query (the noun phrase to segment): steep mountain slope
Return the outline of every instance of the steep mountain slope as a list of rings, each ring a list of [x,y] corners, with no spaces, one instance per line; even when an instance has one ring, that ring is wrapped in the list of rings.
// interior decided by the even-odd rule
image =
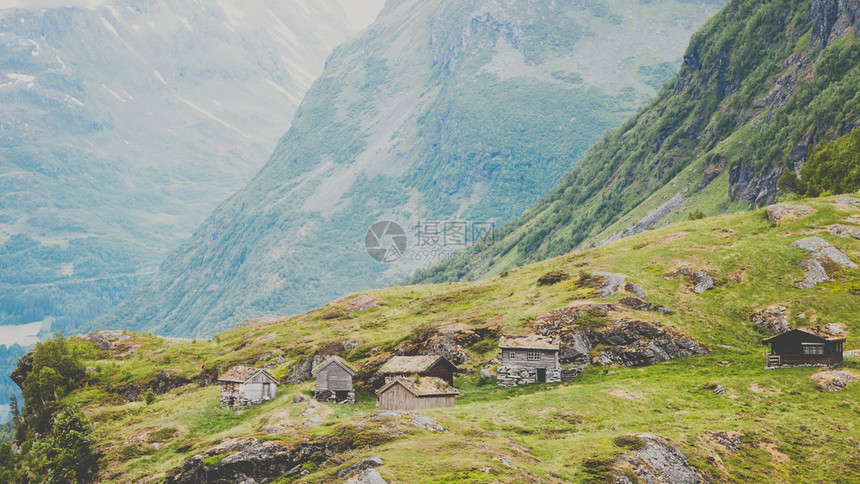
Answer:
[[[139,288],[118,309],[93,327],[140,328],[175,335],[209,335],[252,315],[281,314],[307,309],[347,291],[390,283],[436,260],[443,248],[430,252],[417,244],[416,228],[422,222],[464,222],[456,244],[467,245],[481,224],[506,221],[542,196],[578,159],[591,142],[637,109],[673,71],[688,34],[722,3],[667,0],[650,2],[517,2],[494,0],[445,1],[398,0],[389,2],[374,26],[333,54],[323,75],[309,92],[290,129],[263,170],[250,185],[222,205],[189,242],[167,259],[157,276]],[[365,253],[365,233],[378,220],[395,220],[403,229],[407,250],[394,263],[381,264]]]
[[[678,77],[665,85],[659,96],[634,117],[596,144],[556,189],[488,240],[414,277],[412,282],[434,282],[496,274],[507,268],[561,254],[576,247],[596,245],[680,219],[699,209],[709,215],[751,208],[773,200],[777,192],[777,181],[785,169],[799,170],[818,141],[839,137],[851,131],[860,121],[860,43],[860,12],[857,1],[739,0],[731,3],[693,36]]]
[[[46,330],[72,329],[111,308],[134,286],[154,272],[158,264],[216,205],[249,180],[263,164],[290,121],[305,91],[321,71],[331,49],[353,31],[338,1],[265,0],[201,2],[183,0],[171,2],[117,0],[80,2],[59,1],[12,3],[23,8],[0,9],[0,308],[0,324],[22,324],[43,321]]]
[[[806,217],[771,222],[764,210],[708,218],[651,231],[600,247],[529,265],[483,281],[391,288],[348,296],[305,314],[236,328],[205,341],[167,340],[148,335],[103,332],[76,344],[83,366],[93,366],[81,387],[62,399],[63,404],[79,404],[95,423],[96,447],[106,458],[99,482],[203,482],[301,478],[305,482],[342,482],[359,472],[349,467],[372,454],[382,458],[378,470],[388,482],[606,482],[614,466],[624,473],[624,455],[638,444],[633,435],[653,433],[670,439],[705,482],[857,482],[860,474],[856,465],[860,382],[849,383],[837,393],[815,383],[819,368],[767,369],[760,340],[770,335],[762,319],[793,327],[839,322],[848,332],[845,350],[860,346],[860,323],[857,319],[858,270],[831,261],[824,264],[830,280],[810,289],[799,288],[810,253],[803,242],[817,237],[835,259],[860,262],[860,197],[804,200]],[[443,354],[459,363],[457,408],[429,410],[424,417],[376,410],[372,389],[379,388],[378,368],[394,355]],[[587,365],[574,381],[504,390],[480,372],[496,370],[499,335],[536,333],[561,338],[563,368]],[[219,372],[237,364],[265,367],[283,382],[274,401],[239,412],[219,407],[219,386],[208,386]],[[308,400],[310,366],[337,352],[357,369],[357,405],[321,404]],[[690,337],[708,348],[712,354],[675,359]],[[848,379],[860,369],[859,359],[848,357],[840,370]],[[154,402],[130,401],[151,389],[158,394]],[[713,286],[702,292],[695,274],[706,274]],[[38,457],[39,445],[31,445],[21,459]],[[609,281],[627,278],[614,294]],[[677,462],[670,461],[662,471],[670,472]],[[26,358],[17,377],[26,375]]]

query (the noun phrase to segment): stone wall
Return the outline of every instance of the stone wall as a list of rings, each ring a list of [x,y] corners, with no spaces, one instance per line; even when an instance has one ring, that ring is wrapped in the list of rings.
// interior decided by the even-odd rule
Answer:
[[[318,401],[322,402],[341,403],[348,403],[350,404],[355,403],[355,395],[354,391],[347,392],[346,398],[342,399],[337,398],[336,392],[327,390],[320,390],[315,393],[314,398]]]
[[[263,403],[263,400],[250,400],[238,394],[222,393],[220,400],[220,405],[237,409],[249,408],[249,407]]]
[[[501,387],[511,387],[537,383],[537,368],[526,367],[511,365],[498,366],[497,377],[497,384]],[[559,367],[546,368],[546,383],[553,383],[561,381],[561,371]]]

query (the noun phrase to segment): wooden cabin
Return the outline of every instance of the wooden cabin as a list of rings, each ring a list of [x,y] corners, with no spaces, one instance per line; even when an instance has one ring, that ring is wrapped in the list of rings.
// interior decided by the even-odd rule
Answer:
[[[355,396],[352,379],[355,374],[355,370],[338,356],[332,356],[312,369],[312,375],[316,377],[317,381],[317,388],[314,396],[316,400],[320,401],[338,403],[355,403]]]
[[[770,347],[767,356],[766,368],[772,368],[796,366],[834,366],[843,361],[843,345],[846,340],[846,333],[838,331],[825,331],[816,326],[791,330],[763,340],[762,344]]]
[[[497,383],[499,387],[508,387],[524,385],[534,383],[561,382],[561,371],[559,361],[559,344],[549,337],[534,335],[521,336],[509,335],[500,336],[499,344],[501,351],[501,363],[498,368]]]
[[[397,377],[392,379],[377,392],[377,408],[385,410],[401,410],[408,411],[425,410],[435,408],[453,408],[455,404],[455,397],[460,393],[445,381],[435,377],[421,377],[405,378]]]
[[[242,366],[235,366],[220,376],[217,381],[221,384],[221,390],[220,405],[236,408],[244,408],[259,404],[274,398],[279,381],[264,369]]]
[[[392,358],[381,367],[379,371],[385,378],[385,383],[388,383],[397,378],[404,378],[408,379],[414,375],[418,375],[422,377],[435,377],[444,381],[449,385],[453,385],[454,374],[457,370],[456,366],[444,357],[432,355],[430,356],[396,356]]]

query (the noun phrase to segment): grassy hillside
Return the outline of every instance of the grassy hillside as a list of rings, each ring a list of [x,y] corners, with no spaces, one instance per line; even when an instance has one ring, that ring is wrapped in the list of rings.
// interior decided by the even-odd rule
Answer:
[[[308,93],[292,125],[261,172],[249,185],[222,204],[185,245],[167,257],[156,277],[134,291],[118,309],[92,327],[144,330],[172,336],[209,336],[253,315],[277,315],[305,311],[347,292],[390,284],[438,260],[418,244],[418,223],[432,222],[502,223],[516,216],[546,193],[578,161],[591,143],[635,112],[678,67],[682,50],[692,32],[723,4],[724,0],[625,2],[501,2],[485,0],[390,1],[374,25],[335,51],[322,75]],[[398,222],[408,235],[408,250],[395,262],[382,265],[367,254],[364,245],[367,230],[380,219]],[[472,242],[471,232],[451,249]]]
[[[804,218],[774,225],[763,210],[700,219],[650,231],[610,244],[533,264],[478,282],[389,288],[349,296],[307,313],[219,333],[213,340],[168,340],[145,334],[132,334],[108,350],[95,350],[85,342],[74,343],[89,370],[83,387],[65,395],[61,403],[78,404],[95,424],[96,448],[107,457],[98,479],[107,482],[154,482],[179,473],[185,460],[199,453],[212,470],[236,458],[240,440],[249,437],[291,449],[319,444],[334,451],[312,455],[304,464],[302,482],[342,482],[336,472],[371,454],[385,461],[379,472],[390,482],[530,482],[603,482],[616,457],[630,450],[630,435],[648,432],[669,438],[708,479],[724,482],[857,482],[860,470],[856,467],[860,384],[851,382],[842,392],[822,391],[810,377],[819,369],[764,370],[763,333],[750,322],[750,313],[776,305],[785,306],[791,327],[837,322],[849,330],[846,350],[860,347],[857,301],[860,285],[859,269],[828,268],[834,280],[805,291],[795,285],[805,277],[800,264],[810,253],[790,246],[796,240],[817,235],[860,262],[860,241],[830,234],[834,223],[860,229],[859,207],[831,197],[803,201],[816,212]],[[693,337],[711,350],[710,356],[682,358],[647,367],[590,366],[573,382],[503,390],[481,380],[478,371],[496,359],[498,334],[532,332],[546,312],[584,301],[618,302],[622,294],[595,300],[593,282],[598,271],[618,272],[645,289],[649,300],[672,311],[613,311],[588,323],[599,326],[621,319],[659,321],[662,327]],[[454,334],[468,358],[454,384],[462,391],[455,408],[425,412],[448,431],[440,433],[415,426],[411,416],[376,416],[372,393],[366,388],[359,391],[357,405],[313,405],[293,398],[309,392],[312,383],[282,384],[276,400],[240,413],[218,407],[218,388],[197,386],[216,369],[238,364],[264,365],[285,382],[304,361],[337,352],[358,368],[357,380],[372,388],[374,372],[390,355],[423,352],[444,334]],[[697,295],[682,273],[707,270],[715,287]],[[124,396],[132,386],[142,395],[150,388],[162,392],[152,403],[130,402]],[[538,279],[555,270],[571,277],[539,285]],[[847,358],[843,369],[860,371],[860,360]],[[714,394],[717,384],[728,392]]]
[[[775,200],[779,176],[786,170],[799,171],[818,142],[844,136],[860,123],[860,95],[856,88],[860,80],[860,20],[851,6],[831,0],[813,2],[798,0],[738,0],[730,3],[693,36],[677,78],[665,84],[658,96],[632,118],[591,147],[580,165],[573,169],[552,192],[484,242],[414,276],[409,282],[436,282],[493,276],[508,268],[566,253],[574,248],[589,247],[683,219],[696,209],[712,215],[757,207]]]

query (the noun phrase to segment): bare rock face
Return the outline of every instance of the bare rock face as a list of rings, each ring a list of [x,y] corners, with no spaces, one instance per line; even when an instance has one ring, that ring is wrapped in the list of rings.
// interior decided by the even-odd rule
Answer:
[[[860,199],[850,196],[843,196],[835,198],[835,203],[838,205],[842,205],[855,208],[860,208]],[[858,14],[860,14],[860,7],[858,7]],[[860,18],[858,18],[858,24],[860,24]]]
[[[613,476],[614,484],[633,484],[638,481],[644,481],[649,484],[668,483],[675,484],[698,484],[704,482],[702,475],[690,463],[681,451],[668,439],[652,434],[642,434],[637,437],[645,443],[644,447],[621,457]],[[637,481],[631,480],[635,474]]]
[[[339,478],[345,478],[353,474],[384,465],[383,460],[378,456],[372,456],[367,458],[362,459],[355,464],[340,471],[337,474]]]
[[[622,319],[611,323],[606,328],[589,330],[577,330],[573,328],[566,328],[560,332],[561,343],[560,360],[562,364],[574,364],[579,365],[595,363],[606,365],[611,364],[618,364],[629,367],[645,366],[676,358],[699,355],[705,355],[710,352],[698,342],[678,331],[666,328],[660,322]],[[602,348],[598,354],[592,354],[597,347]]]
[[[766,209],[769,219],[773,224],[778,225],[783,222],[796,221],[804,218],[815,212],[815,210],[807,206],[795,205],[781,204],[768,206]]]
[[[812,375],[811,378],[815,381],[818,388],[824,391],[840,391],[846,388],[850,383],[860,380],[860,376],[849,370],[823,370]]]
[[[757,328],[772,334],[780,334],[790,329],[787,314],[788,307],[782,306],[772,306],[767,308],[756,311],[749,315],[748,318]]]
[[[795,241],[791,246],[811,252],[810,259],[801,263],[801,267],[805,272],[805,280],[796,285],[802,289],[810,289],[823,282],[832,281],[831,273],[841,267],[852,268],[859,267],[844,252],[819,237],[811,237]]]

